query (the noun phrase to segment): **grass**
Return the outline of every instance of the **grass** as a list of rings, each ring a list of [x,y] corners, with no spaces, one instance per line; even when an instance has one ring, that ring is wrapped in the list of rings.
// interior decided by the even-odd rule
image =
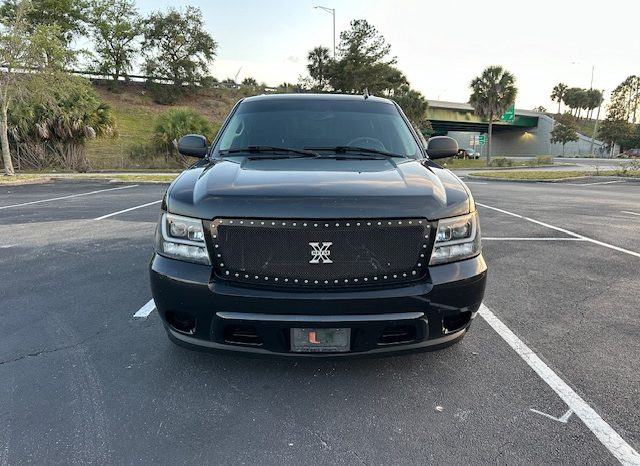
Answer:
[[[42,175],[32,174],[17,174],[14,176],[0,176],[0,184],[11,184],[34,183],[44,181],[49,181],[50,177]]]
[[[445,159],[441,162],[437,162],[441,165],[449,169],[457,169],[480,168],[488,168],[485,159]],[[521,161],[512,159],[506,159],[509,163],[503,166],[516,167],[528,167],[544,165],[549,165],[545,159],[545,163],[541,163],[535,159]],[[492,160],[492,166],[498,166],[493,163],[498,163],[505,158],[497,157]],[[551,159],[551,165],[553,165],[553,159]]]
[[[536,171],[532,170],[530,171],[508,171],[482,172],[470,173],[471,176],[477,176],[497,179],[514,180],[557,180],[561,179],[582,177],[589,176],[618,176],[625,177],[640,178],[640,171],[607,170],[593,171],[558,171],[554,170]]]
[[[80,179],[85,179],[112,180],[120,182],[137,183],[170,183],[178,176],[178,172],[174,175],[158,174],[121,174],[123,175],[115,174],[91,174],[67,175],[63,178]]]

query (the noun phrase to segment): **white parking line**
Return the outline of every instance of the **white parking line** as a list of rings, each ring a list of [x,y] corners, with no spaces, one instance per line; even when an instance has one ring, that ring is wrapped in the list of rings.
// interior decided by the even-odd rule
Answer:
[[[135,318],[142,319],[146,319],[150,314],[152,312],[156,309],[154,300],[152,299],[151,299],[135,313],[133,317]]]
[[[592,243],[640,258],[640,253],[626,249],[607,243],[590,238],[576,233],[569,230],[554,226],[546,223],[511,212],[476,202],[477,205],[512,216],[549,228]]]
[[[619,211],[622,213],[628,214],[636,216],[640,216],[640,213],[633,212],[627,211]]]
[[[624,180],[613,180],[609,181],[599,182],[589,183],[569,184],[566,185],[579,186],[585,186],[602,185],[618,183],[623,183],[626,181]]]
[[[544,237],[538,237],[540,238],[532,237],[509,237],[505,238],[495,237],[482,237],[482,241],[587,241],[583,238],[567,237],[550,237],[552,238]]]
[[[96,218],[93,220],[102,220],[113,216],[131,211],[162,202],[162,200],[158,200],[152,202],[141,205],[136,206],[108,214]]]
[[[594,410],[566,383],[550,368],[517,336],[482,303],[479,310],[479,314],[505,341],[538,375],[567,405],[569,409],[575,413],[607,449],[624,465],[640,465],[640,455]]]
[[[54,198],[45,199],[34,201],[11,205],[5,206],[0,206],[0,210],[5,209],[41,203],[78,197],[110,191],[126,189],[139,186],[140,185],[134,184],[136,185],[130,185],[112,188],[105,189],[82,193],[65,196]]]

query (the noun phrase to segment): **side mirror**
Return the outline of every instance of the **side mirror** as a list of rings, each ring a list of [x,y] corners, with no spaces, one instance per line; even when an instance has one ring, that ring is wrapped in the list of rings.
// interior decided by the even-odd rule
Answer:
[[[178,140],[177,147],[179,153],[186,156],[201,158],[206,157],[209,147],[206,137],[196,134],[190,134],[182,137]]]
[[[447,136],[434,136],[429,139],[427,143],[427,149],[426,149],[428,156],[432,159],[437,159],[455,156],[458,153],[459,149],[457,141]]]

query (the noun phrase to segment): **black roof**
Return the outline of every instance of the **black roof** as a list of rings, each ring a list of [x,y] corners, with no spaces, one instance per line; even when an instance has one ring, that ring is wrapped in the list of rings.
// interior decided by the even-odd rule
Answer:
[[[364,95],[360,94],[331,94],[327,93],[323,94],[313,93],[291,93],[289,94],[274,94],[253,96],[243,99],[244,102],[265,101],[290,100],[342,101],[368,101],[381,103],[392,104],[391,100],[385,98],[370,96],[365,99]]]

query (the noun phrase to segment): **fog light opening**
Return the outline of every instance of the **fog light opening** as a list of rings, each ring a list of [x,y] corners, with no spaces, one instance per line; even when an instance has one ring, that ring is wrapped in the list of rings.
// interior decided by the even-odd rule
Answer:
[[[196,326],[196,318],[188,314],[183,312],[169,311],[165,313],[165,318],[168,324],[175,330],[182,333],[189,334],[194,334]]]

